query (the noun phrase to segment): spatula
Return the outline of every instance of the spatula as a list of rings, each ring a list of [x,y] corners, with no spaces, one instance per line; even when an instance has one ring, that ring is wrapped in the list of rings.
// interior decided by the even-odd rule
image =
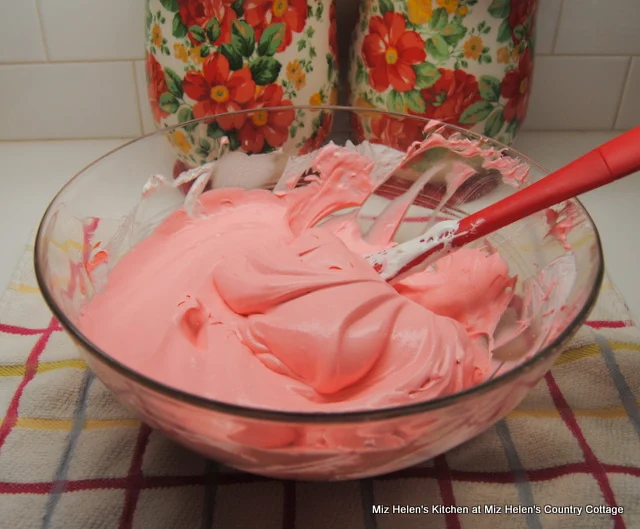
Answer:
[[[479,239],[528,216],[605,185],[640,170],[640,126],[613,139],[531,185],[493,204],[458,221],[443,221],[436,224],[423,235],[407,241],[389,249],[364,256],[386,281],[390,281],[411,271],[418,266],[425,267],[455,249]]]

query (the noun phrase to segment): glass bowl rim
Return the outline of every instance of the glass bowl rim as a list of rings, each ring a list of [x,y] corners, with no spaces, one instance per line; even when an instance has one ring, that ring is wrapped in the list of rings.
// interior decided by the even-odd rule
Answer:
[[[65,183],[50,201],[40,221],[36,235],[34,249],[34,266],[37,283],[46,304],[61,325],[82,348],[97,360],[125,377],[156,393],[192,406],[244,418],[283,423],[344,424],[388,420],[445,408],[500,387],[518,378],[520,374],[530,370],[548,358],[572,336],[586,320],[597,300],[604,275],[604,258],[600,235],[592,218],[579,199],[573,198],[593,231],[597,252],[597,267],[595,279],[585,303],[574,317],[550,344],[539,350],[529,359],[509,371],[470,388],[430,400],[397,406],[367,410],[353,410],[337,412],[318,412],[284,411],[234,404],[197,395],[168,385],[146,376],[116,360],[92,342],[74,325],[55,301],[45,280],[38,256],[43,243],[44,227],[58,198],[68,189],[89,169],[111,155],[132,145],[153,136],[166,136],[173,131],[191,124],[205,123],[223,116],[232,116],[259,111],[302,110],[324,110],[363,114],[381,114],[402,119],[414,119],[426,123],[439,123],[435,130],[442,126],[489,144],[501,151],[508,151],[546,175],[550,172],[518,151],[491,138],[441,121],[423,117],[366,107],[331,105],[290,105],[237,111],[199,118],[137,137],[107,152],[84,167]]]

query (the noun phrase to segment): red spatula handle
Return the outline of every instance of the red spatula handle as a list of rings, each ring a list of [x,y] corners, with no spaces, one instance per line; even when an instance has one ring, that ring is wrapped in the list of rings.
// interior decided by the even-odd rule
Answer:
[[[461,220],[446,247],[444,243],[437,243],[424,236],[408,241],[390,249],[366,257],[386,281],[396,278],[420,264],[424,263],[427,258],[451,247],[459,247],[483,237],[507,225],[581,194],[592,190],[640,170],[640,127],[636,127],[588,153],[537,182]]]
[[[640,126],[615,138],[533,184],[461,220],[457,230],[458,234],[452,242],[452,246],[459,247],[530,215],[597,188],[640,170]]]

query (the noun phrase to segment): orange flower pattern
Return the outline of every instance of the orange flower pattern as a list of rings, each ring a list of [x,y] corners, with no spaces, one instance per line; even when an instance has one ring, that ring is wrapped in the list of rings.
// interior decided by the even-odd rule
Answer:
[[[455,13],[458,7],[459,1],[457,0],[437,0],[437,2],[438,6],[443,7],[447,12],[447,13],[451,14]]]
[[[481,38],[476,35],[472,35],[464,44],[464,57],[467,58],[476,60],[480,57],[483,47],[483,42]]]

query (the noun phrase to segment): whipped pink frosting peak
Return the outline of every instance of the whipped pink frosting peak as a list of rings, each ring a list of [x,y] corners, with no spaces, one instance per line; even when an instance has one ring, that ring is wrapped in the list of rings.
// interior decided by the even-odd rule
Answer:
[[[349,152],[334,144],[330,144],[320,150],[314,159],[312,169],[317,173],[304,177],[308,184],[295,192],[284,195],[285,199],[289,206],[286,213],[287,220],[292,231],[297,234],[314,225],[331,214],[341,209],[362,205],[373,192],[374,185],[371,179],[371,173],[374,167],[374,163],[356,152]]]
[[[266,190],[216,189],[201,195],[197,219],[181,209],[169,215],[151,235],[139,243],[114,266],[104,288],[84,307],[79,323],[81,330],[101,348],[129,366],[168,385],[211,398],[237,404],[288,411],[340,411],[379,408],[434,398],[466,389],[487,379],[492,374],[491,337],[513,294],[513,280],[502,257],[477,249],[465,249],[445,257],[434,267],[389,285],[372,269],[362,255],[392,246],[393,227],[383,230],[386,236],[364,241],[354,214],[330,215],[343,209],[361,205],[376,187],[371,178],[373,163],[364,156],[330,144],[318,152],[305,185],[277,195]]]

